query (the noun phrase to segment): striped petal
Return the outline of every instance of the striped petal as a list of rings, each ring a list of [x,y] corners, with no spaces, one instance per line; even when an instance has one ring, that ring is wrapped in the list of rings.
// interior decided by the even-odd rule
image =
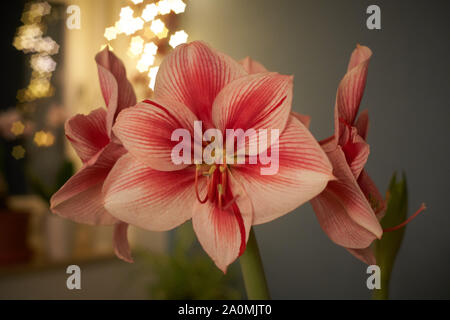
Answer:
[[[226,129],[242,129],[245,133],[248,129],[257,131],[261,129],[267,129],[269,134],[274,130],[278,130],[280,136],[284,129],[290,114],[291,109],[293,85],[293,77],[273,73],[259,73],[237,79],[224,88],[217,97],[213,106],[213,120],[215,127],[225,132]],[[253,143],[255,146],[263,141],[257,141],[258,138],[256,134],[254,137],[247,140],[246,145]],[[271,139],[267,138],[266,147],[270,146]]]
[[[106,110],[100,108],[93,111],[88,115],[84,115],[78,114],[67,120],[65,124],[65,133],[67,138],[71,143],[80,159],[85,163],[93,157],[108,144],[110,140],[106,130]]]
[[[376,258],[374,254],[373,250],[371,246],[369,246],[369,247],[361,249],[347,249],[350,253],[358,259],[367,264],[368,265],[376,265]]]
[[[172,160],[171,156],[173,148],[180,142],[171,140],[172,133],[177,129],[187,129],[191,137],[194,136],[193,131],[194,121],[197,119],[191,111],[185,106],[173,100],[168,101],[160,100],[142,102],[131,108],[129,108],[120,113],[114,126],[113,131],[128,151],[138,160],[156,170],[169,171],[184,169],[189,164],[175,164]]]
[[[291,116],[285,129],[280,138],[279,145],[279,161],[274,160],[279,166],[278,172],[272,175],[261,175],[261,169],[271,165],[252,164],[240,165],[232,167],[234,176],[243,186],[250,198],[254,209],[254,217],[253,224],[260,224],[268,222],[288,213],[317,195],[325,188],[329,180],[333,179],[331,164],[323,151],[312,135],[300,121]]]
[[[229,264],[236,260],[242,252],[248,239],[250,230],[252,223],[253,211],[251,202],[247,194],[239,183],[234,179],[232,175],[228,175],[233,194],[236,198],[235,204],[225,210],[220,209],[214,203],[208,202],[202,205],[197,201],[194,206],[192,220],[194,229],[198,239],[204,249],[218,267],[225,273]]]
[[[269,71],[262,65],[262,64],[254,60],[249,57],[247,57],[239,61],[239,62],[244,68],[247,72],[249,74],[261,73]]]
[[[115,119],[120,112],[123,109],[136,104],[136,97],[131,83],[128,81],[125,68],[121,60],[116,57],[108,48],[106,48],[97,54],[95,58],[97,64],[98,72],[102,94],[108,110],[106,124],[108,134],[109,136]]]
[[[363,138],[359,136],[355,127],[350,128],[346,127],[342,130],[344,133],[341,137],[341,146],[346,158],[346,160],[356,180],[359,176],[364,167],[367,162],[370,152],[370,148]],[[343,138],[344,135],[347,138]]]
[[[353,125],[355,119],[358,111],[365,87],[369,62],[372,54],[369,48],[361,46],[358,46],[353,53],[349,66],[349,70],[348,71],[340,83],[338,88],[336,100],[336,110],[335,112],[340,121],[342,120],[349,125]]]
[[[131,250],[129,244],[127,235],[128,229],[128,224],[121,222],[114,225],[113,241],[113,245],[116,256],[125,261],[131,263],[134,261],[131,255]]]
[[[358,185],[354,176],[350,168],[347,163],[344,153],[339,146],[335,150],[327,154],[334,168],[333,172],[337,179],[329,183],[325,191],[311,202],[315,211],[320,224],[324,230],[334,242],[348,248],[365,248],[376,238],[380,238],[382,234],[382,229],[369,203]]]
[[[355,126],[357,129],[358,135],[359,135],[365,140],[367,140],[369,125],[368,110],[366,109],[361,112],[356,121]]]
[[[121,156],[125,152],[122,146],[111,143],[100,152],[96,157],[92,158],[94,160],[87,163],[58,190],[52,197],[50,202],[52,211],[61,216],[77,222],[94,225],[103,224],[113,224],[117,222],[117,219],[110,215],[104,208],[102,190],[103,184],[111,169],[116,159]]]
[[[243,67],[229,57],[214,50],[204,43],[199,41],[195,41],[188,44],[183,44],[177,47],[171,54],[166,57],[161,65],[156,79],[155,88],[155,99],[173,99],[189,107],[196,116],[203,121],[205,126],[211,126],[211,113],[213,102],[220,91],[229,83],[234,80],[247,74]]]
[[[194,181],[195,177],[195,170],[187,169],[167,172],[155,170],[147,166],[128,153],[118,160],[105,182],[103,190],[106,209],[119,220],[148,230],[159,231],[165,231],[176,227],[191,218],[195,197]]]
[[[375,184],[368,174],[366,170],[362,170],[357,181],[362,191],[363,192],[375,213],[379,221],[384,215],[386,207],[386,203],[383,197]]]

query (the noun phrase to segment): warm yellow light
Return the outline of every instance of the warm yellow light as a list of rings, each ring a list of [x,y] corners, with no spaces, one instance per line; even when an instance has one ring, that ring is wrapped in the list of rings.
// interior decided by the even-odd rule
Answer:
[[[42,55],[36,54],[31,57],[31,61],[30,61],[32,69],[37,72],[40,73],[49,73],[54,71],[56,67],[56,63],[51,57],[47,55]]]
[[[15,146],[14,146],[11,153],[13,157],[17,160],[24,158],[26,152],[23,146],[19,145]]]
[[[143,2],[143,0],[130,0],[135,4],[139,4]]]
[[[150,42],[150,43],[145,44],[144,51],[146,53],[152,55],[156,55],[158,48],[158,47],[154,42]]]
[[[186,7],[186,4],[181,0],[168,0],[170,4],[171,9],[175,14],[179,14],[184,12]]]
[[[117,28],[113,26],[114,27],[109,27],[105,29],[104,37],[109,41],[116,39],[118,33],[118,29]]]
[[[44,52],[50,55],[52,55],[57,54],[59,50],[59,45],[51,38],[49,37],[45,37],[40,39],[37,41],[35,46],[34,51],[39,52]]]
[[[153,64],[155,60],[155,56],[149,53],[145,53],[145,51],[138,62],[136,67],[139,72],[144,72],[148,71],[149,67]]]
[[[33,139],[36,145],[40,147],[48,147],[52,145],[53,145],[55,138],[53,134],[51,132],[39,131],[40,132],[36,132]]]
[[[146,22],[150,21],[154,19],[158,13],[158,7],[153,3],[148,5],[144,8],[144,9],[142,13],[142,17]]]
[[[136,36],[131,39],[130,46],[128,50],[128,54],[132,57],[135,57],[141,54],[143,50],[144,46],[144,40],[143,38],[139,36]]]
[[[163,22],[159,19],[152,21],[152,23],[150,29],[156,34],[157,34],[163,31],[165,26]]]
[[[149,74],[148,75],[150,79],[149,86],[152,90],[154,90],[156,78],[159,68],[159,66],[155,66],[155,67],[150,68]]]
[[[183,30],[179,31],[178,31],[171,36],[170,39],[169,44],[174,48],[179,45],[183,43],[186,43],[188,38],[188,34]]]
[[[120,15],[121,18],[126,19],[132,19],[133,17],[134,12],[132,8],[128,6],[126,7],[121,8]]]
[[[169,0],[162,0],[158,2],[157,7],[158,5],[158,10],[161,15],[164,15],[170,13],[171,9],[171,4]]]
[[[12,125],[10,130],[15,136],[19,136],[19,135],[23,134],[25,128],[24,124],[20,121],[15,121]]]

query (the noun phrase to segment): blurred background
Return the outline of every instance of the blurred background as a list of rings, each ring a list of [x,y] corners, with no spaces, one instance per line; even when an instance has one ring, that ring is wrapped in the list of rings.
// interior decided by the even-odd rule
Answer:
[[[448,161],[449,74],[450,64],[447,58],[449,50],[450,8],[448,1],[410,1],[320,0],[73,0],[35,1],[15,0],[2,3],[2,68],[4,77],[0,110],[0,299],[207,299],[237,299],[245,297],[238,263],[233,264],[226,276],[222,275],[198,245],[189,223],[174,231],[164,233],[150,232],[133,228],[128,232],[136,263],[128,264],[116,258],[111,248],[112,228],[79,225],[52,215],[48,208],[48,199],[81,165],[64,137],[64,121],[76,113],[86,113],[104,105],[99,86],[94,55],[107,45],[124,61],[139,100],[150,96],[161,59],[178,45],[187,41],[203,40],[238,60],[250,55],[271,70],[295,76],[293,110],[312,116],[311,131],[318,140],[332,135],[335,93],[340,80],[345,73],[349,57],[357,42],[369,46],[374,53],[370,66],[366,89],[361,108],[369,108],[371,154],[367,168],[383,194],[394,171],[405,172],[408,179],[410,214],[424,201],[430,209],[408,226],[391,279],[391,297],[395,299],[450,299],[450,218],[447,197],[449,176]],[[272,295],[276,299],[367,299],[372,294],[366,287],[366,266],[332,243],[322,231],[309,204],[277,220],[255,228]],[[72,264],[80,265],[82,272],[82,290],[69,291],[66,287],[66,267]],[[375,3],[381,8],[381,30],[368,30],[366,8]]]

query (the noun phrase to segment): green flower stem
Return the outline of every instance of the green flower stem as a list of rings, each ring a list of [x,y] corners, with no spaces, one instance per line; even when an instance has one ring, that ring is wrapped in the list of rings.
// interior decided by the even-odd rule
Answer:
[[[255,234],[253,228],[250,231],[249,238],[245,252],[240,258],[240,263],[248,299],[251,300],[266,300],[270,299],[270,296],[264,271]]]
[[[376,289],[373,291],[372,300],[388,300],[389,298],[389,280],[384,280],[383,282],[383,277],[384,275],[382,273],[381,285],[381,289]]]

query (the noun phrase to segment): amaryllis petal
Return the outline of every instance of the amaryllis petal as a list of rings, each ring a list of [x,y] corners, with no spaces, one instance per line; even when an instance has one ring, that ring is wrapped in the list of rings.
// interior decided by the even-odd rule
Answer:
[[[275,73],[259,73],[237,79],[225,87],[219,94],[214,102],[212,113],[213,121],[215,127],[225,132],[226,129],[241,129],[244,131],[251,129],[257,131],[261,129],[266,129],[268,134],[273,130],[278,130],[280,136],[284,129],[291,110],[293,83],[293,78]],[[254,138],[250,138],[251,143],[256,143],[256,134]],[[271,139],[269,137],[266,146],[270,146]]]
[[[298,119],[306,128],[309,128],[311,120],[311,118],[310,116],[301,114],[294,111],[291,111],[291,115]]]
[[[363,50],[367,47],[358,46],[355,50],[357,52],[355,55],[355,60],[359,63],[348,71],[340,83],[338,88],[336,100],[336,110],[335,112],[339,119],[339,121],[343,121],[349,125],[353,124],[358,111],[365,87],[369,62],[371,54],[362,54],[360,58],[358,51]]]
[[[357,44],[357,45],[352,54],[350,58],[348,66],[347,71],[349,71],[360,64],[365,62],[367,60],[372,56],[372,51],[368,47]]]
[[[339,145],[335,150],[327,154],[333,166],[333,172],[337,179],[336,181],[330,181],[326,189],[327,193],[331,193],[335,198],[336,202],[342,206],[349,217],[360,226],[372,233],[375,237],[380,238],[382,234],[382,229],[369,203],[359,187],[353,174],[347,163],[344,153]],[[335,225],[339,228],[347,228],[327,221],[321,221],[321,219],[343,219],[338,217],[332,217],[336,214],[338,207],[334,210],[329,210],[333,207],[329,207],[327,214],[322,215],[318,214],[319,222],[323,225]],[[314,206],[315,198],[312,203],[317,214],[318,211]],[[337,243],[342,242],[336,239],[332,239]],[[348,248],[353,246],[344,245]],[[327,198],[331,199],[331,197],[327,195]]]
[[[365,140],[367,140],[368,131],[369,127],[369,123],[368,110],[366,109],[361,112],[356,121],[355,126],[357,129],[358,135],[359,135]]]
[[[344,151],[347,162],[355,178],[357,180],[359,176],[364,167],[367,162],[370,152],[370,148],[363,138],[358,135],[355,127],[350,128],[346,127],[344,131],[348,137],[346,142],[342,144],[342,150]]]
[[[178,226],[192,217],[192,210],[195,200],[195,190],[194,186],[195,170],[186,169],[175,171],[159,171],[151,168],[139,161],[128,152],[118,160],[105,181],[103,190],[106,210],[121,221],[149,230],[158,231],[166,231]]]
[[[218,93],[229,83],[234,80],[247,74],[243,67],[229,57],[216,51],[200,41],[196,41],[188,44],[179,45],[163,62],[160,67],[156,80],[155,87],[155,99],[173,99],[189,107],[198,118],[203,121],[205,126],[211,125],[211,112],[213,103]]]
[[[373,250],[371,246],[369,246],[369,247],[361,249],[347,249],[350,253],[358,259],[367,264],[368,265],[376,265],[376,258],[374,254]]]
[[[262,64],[254,60],[249,57],[247,57],[243,59],[239,61],[239,62],[249,74],[252,74],[266,72],[268,71]]]
[[[376,238],[376,236],[365,228],[356,223],[349,215],[341,200],[327,187],[321,194],[310,201],[321,227],[331,240],[337,244],[349,248],[364,248],[370,245]],[[332,180],[329,184],[335,183]]]
[[[362,170],[361,174],[359,175],[358,182],[359,185],[366,198],[370,204],[376,215],[379,221],[384,215],[386,207],[386,203],[383,197],[374,183],[368,174],[366,170]]]
[[[285,129],[280,137],[279,146],[279,168],[277,173],[272,175],[261,175],[261,168],[271,165],[249,165],[232,167],[233,173],[235,177],[243,186],[252,201],[254,212],[253,224],[261,224],[275,219],[291,211],[319,194],[326,186],[329,180],[333,179],[331,164],[322,149],[311,134],[300,121],[291,116]]]
[[[172,133],[177,129],[187,129],[192,138],[194,121],[198,119],[187,107],[173,100],[165,100],[161,99],[159,100],[142,102],[133,107],[127,109],[120,113],[113,128],[114,133],[119,139],[130,153],[140,161],[154,169],[165,171],[180,170],[187,166],[187,164],[175,164],[172,160],[171,155],[173,148],[180,142],[171,140]]]
[[[192,221],[195,232],[199,241],[204,249],[213,260],[219,269],[225,273],[229,264],[230,264],[239,257],[248,239],[253,217],[253,211],[251,202],[247,194],[230,173],[229,179],[236,201],[234,204],[225,209],[221,209],[211,202],[203,204],[196,202],[193,211]]]
[[[93,111],[88,115],[84,115],[78,114],[67,120],[65,124],[65,133],[67,138],[71,143],[79,157],[84,162],[86,162],[93,157],[103,148],[108,144],[110,140],[107,133],[106,126],[106,109],[100,108]]]
[[[131,255],[131,251],[128,240],[127,234],[129,224],[121,222],[114,225],[113,242],[114,252],[118,257],[127,262],[132,263],[133,259]]]
[[[117,219],[110,215],[104,208],[102,190],[103,183],[110,171],[116,160],[126,152],[121,145],[110,143],[96,155],[92,158],[53,195],[50,201],[52,212],[64,217],[80,223],[84,223],[93,225],[104,224],[112,224],[117,222]]]
[[[121,60],[116,57],[117,56],[106,48],[97,54],[95,58],[97,64],[101,90],[108,110],[106,124],[108,135],[110,135],[111,129],[115,119],[121,110],[128,107],[136,104],[136,97],[131,83],[128,81],[125,68]]]

